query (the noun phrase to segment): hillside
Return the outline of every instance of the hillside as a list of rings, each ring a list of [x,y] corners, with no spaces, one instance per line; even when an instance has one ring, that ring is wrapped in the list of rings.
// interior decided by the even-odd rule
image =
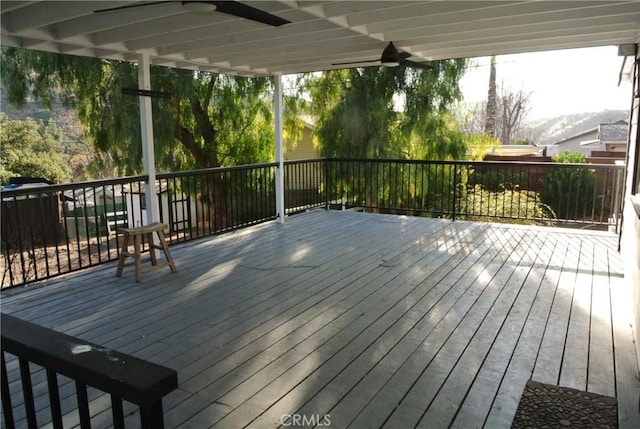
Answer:
[[[51,113],[40,104],[29,99],[23,109],[20,109],[13,106],[7,102],[4,89],[0,87],[0,112],[5,113],[8,118],[22,120],[29,118],[37,120],[47,121],[51,119]],[[54,102],[53,110],[63,110],[62,103],[60,102]]]
[[[82,127],[79,122],[76,114],[74,110],[64,106],[62,102],[58,99],[54,101],[51,111],[47,110],[38,102],[28,100],[27,104],[21,109],[14,107],[6,101],[4,91],[0,87],[0,112],[4,113],[8,119],[24,120],[28,118],[32,118],[38,121],[51,122],[60,128],[63,135],[63,139],[62,143],[66,152],[70,151],[70,147],[85,139]]]
[[[615,122],[619,120],[628,120],[629,111],[625,110],[605,110],[600,112],[595,112],[572,114],[538,120],[526,124],[525,128],[529,130],[528,134],[535,143],[539,145],[545,145],[554,143],[561,140],[581,133],[590,129],[597,128],[599,124],[606,123]]]

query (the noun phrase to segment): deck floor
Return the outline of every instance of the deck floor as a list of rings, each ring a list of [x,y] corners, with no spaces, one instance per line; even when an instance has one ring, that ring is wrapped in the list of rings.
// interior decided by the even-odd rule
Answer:
[[[618,397],[620,428],[640,427],[637,405],[638,376],[616,236],[605,233],[382,215],[318,210],[288,218],[285,224],[268,223],[227,234],[171,247],[179,272],[172,275],[168,269],[143,274],[143,284],[135,285],[132,267],[126,268],[122,278],[114,277],[115,263],[2,294],[2,311],[78,337],[177,369],[180,388],[165,398],[165,425],[170,428],[265,428],[310,423],[339,428],[446,428],[509,428],[527,379]],[[110,425],[109,398],[92,393],[96,428]],[[68,410],[75,406],[71,385],[62,383]],[[36,382],[36,392],[46,396],[46,382]],[[45,408],[38,414],[43,425],[50,418]],[[70,411],[64,417],[69,425],[78,420]]]

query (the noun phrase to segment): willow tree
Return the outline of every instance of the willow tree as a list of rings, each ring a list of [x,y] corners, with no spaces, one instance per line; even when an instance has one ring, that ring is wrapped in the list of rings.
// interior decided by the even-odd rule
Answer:
[[[463,133],[459,132],[450,114],[450,106],[461,97],[458,82],[466,69],[466,59],[434,62],[432,71],[399,67],[372,67],[330,71],[317,76],[311,76],[306,85],[311,96],[311,108],[317,119],[316,133],[321,155],[331,157],[378,159],[388,158],[399,159],[463,159],[466,152]],[[430,171],[417,177],[416,166],[403,166],[400,172],[379,171],[373,162],[365,163],[362,171],[350,172],[347,177],[338,170],[334,175],[342,188],[337,193],[356,192],[355,188],[366,190],[356,197],[365,207],[380,204],[415,206],[435,201],[433,181],[418,183],[424,177],[433,177]],[[393,190],[399,187],[410,191],[395,197]],[[450,172],[437,171],[441,178]]]
[[[371,67],[329,71],[317,76],[311,76],[306,84],[311,96],[311,110],[317,118],[316,132],[322,155],[330,156],[380,158],[391,157],[395,158],[432,159],[456,158],[464,156],[464,148],[449,114],[452,103],[462,97],[458,83],[466,68],[466,59],[433,62],[433,70],[425,70],[400,67]]]
[[[154,131],[157,168],[162,171],[201,168],[265,161],[270,158],[273,151],[273,133],[271,101],[269,95],[272,85],[268,78],[248,78],[155,66],[151,66],[151,86],[153,90],[171,94],[171,99],[153,99]],[[2,47],[2,82],[10,103],[20,106],[31,96],[50,107],[55,97],[60,97],[67,106],[75,108],[79,119],[86,128],[93,147],[99,154],[104,166],[109,167],[116,176],[142,172],[142,161],[138,97],[124,94],[122,88],[137,88],[138,66],[133,63]]]
[[[263,162],[273,158],[274,146],[273,114],[271,96],[272,84],[269,78],[249,78],[154,66],[150,66],[151,90],[171,95],[169,99],[155,97],[152,102],[156,166],[159,172],[196,169]],[[138,88],[138,66],[132,63],[9,48],[2,48],[2,81],[10,102],[17,105],[24,104],[31,95],[48,107],[57,96],[68,106],[76,109],[79,119],[86,128],[99,165],[94,170],[104,169],[117,176],[142,173],[142,153],[139,105],[139,97],[123,94],[123,88]],[[238,192],[231,192],[231,187],[243,186],[248,188],[236,191],[253,192],[248,181],[231,180],[223,173],[216,172],[205,175],[197,185],[183,185],[197,194],[203,213],[202,218],[219,228],[227,228],[230,211],[238,209],[229,196]],[[260,183],[269,184],[271,177],[262,177]],[[234,213],[232,217],[236,219],[243,214]]]

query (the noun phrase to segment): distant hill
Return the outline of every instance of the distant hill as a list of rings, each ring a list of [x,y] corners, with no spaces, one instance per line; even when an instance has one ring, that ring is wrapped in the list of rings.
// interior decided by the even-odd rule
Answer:
[[[7,118],[12,119],[25,120],[23,119],[31,118],[38,120],[47,121],[51,119],[51,113],[40,104],[29,100],[23,109],[19,109],[9,104],[6,100],[3,88],[0,88],[0,111],[6,114]],[[54,107],[61,108],[61,103],[54,103]]]
[[[62,132],[63,136],[63,145],[67,152],[70,145],[73,145],[80,141],[86,140],[82,127],[74,110],[66,107],[63,104],[59,99],[54,100],[51,111],[44,108],[41,103],[29,99],[26,105],[21,109],[14,107],[6,101],[4,89],[0,87],[0,112],[4,113],[8,119],[24,120],[30,118],[34,119],[38,121],[51,122],[58,126]]]
[[[539,145],[548,145],[591,129],[597,128],[599,124],[615,122],[619,120],[628,120],[629,110],[605,110],[600,112],[594,112],[565,115],[551,118],[547,118],[527,123],[524,127],[529,130],[529,134],[534,142]]]

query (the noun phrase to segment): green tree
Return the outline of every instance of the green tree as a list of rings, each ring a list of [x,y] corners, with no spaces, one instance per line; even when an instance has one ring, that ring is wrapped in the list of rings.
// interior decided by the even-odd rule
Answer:
[[[466,60],[452,60],[433,63],[434,69],[428,71],[399,67],[375,67],[334,70],[311,76],[306,85],[311,96],[311,111],[317,119],[316,132],[322,156],[331,157],[383,159],[462,159],[466,152],[463,136],[450,118],[449,106],[460,97],[458,81],[465,69]],[[421,204],[436,205],[445,197],[441,188],[427,179],[437,177],[444,181],[453,174],[447,167],[435,166],[426,174],[417,174],[412,165],[400,165],[396,170],[385,169],[381,172],[374,163],[365,163],[362,169],[352,176],[344,165],[331,170],[331,182],[336,188],[329,191],[339,199],[351,194],[354,204],[366,207],[379,207],[387,205],[393,207],[415,206]],[[408,189],[407,193],[396,193],[396,189]],[[366,192],[357,190],[376,190]]]
[[[268,78],[248,78],[155,66],[151,66],[151,86],[153,90],[171,93],[172,99],[153,99],[154,128],[156,165],[162,171],[202,168],[265,161],[273,156],[273,134],[271,101],[269,96],[272,85]],[[49,107],[56,94],[60,94],[65,104],[76,108],[80,120],[86,127],[93,146],[97,153],[96,160],[103,167],[112,168],[114,175],[136,174],[142,171],[138,97],[122,94],[122,88],[137,88],[137,65],[132,63],[25,50],[13,48],[2,48],[2,79],[9,101],[14,104],[24,104],[30,92]]]
[[[399,89],[402,77],[401,68],[372,67],[359,69],[337,70],[323,73],[319,78],[312,78],[309,84],[312,101],[311,106],[313,114],[317,117],[316,128],[321,154],[325,156],[357,158],[363,157],[372,158],[385,158],[396,157],[400,154],[397,136],[399,114],[393,110],[393,96]]]
[[[309,78],[306,86],[311,96],[311,111],[317,119],[316,135],[319,141],[321,153],[325,156],[384,158],[447,159],[464,157],[465,147],[463,140],[449,116],[449,106],[462,95],[457,84],[465,69],[466,59],[433,62],[433,70],[426,71],[402,67],[371,67],[329,71]]]
[[[4,114],[0,112],[0,141],[2,156],[0,160],[0,183],[4,184],[8,182],[10,178],[19,176],[28,177],[41,177],[58,183],[68,181],[71,176],[71,170],[68,165],[68,156],[61,150],[61,134],[59,128],[54,125],[30,119],[24,120],[10,120]]]

